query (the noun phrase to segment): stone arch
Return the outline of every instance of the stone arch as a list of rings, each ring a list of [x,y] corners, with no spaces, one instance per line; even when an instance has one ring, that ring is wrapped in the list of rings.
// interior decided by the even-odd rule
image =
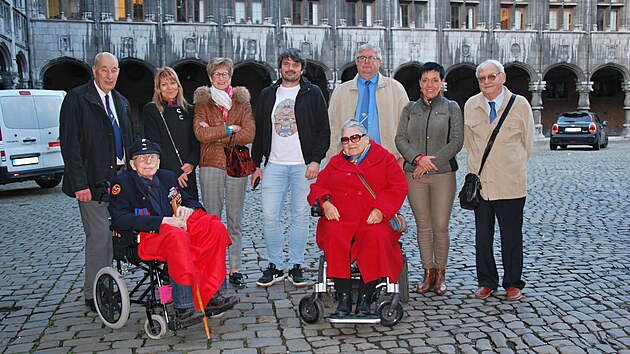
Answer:
[[[478,82],[476,78],[475,70],[476,66],[472,63],[466,63],[468,62],[450,66],[446,71],[446,91],[444,92],[444,96],[449,99],[456,101],[458,103],[462,110],[466,101],[472,96],[477,94],[480,92]]]
[[[529,88],[529,84],[534,77],[535,79],[535,73],[529,70],[528,71],[528,66],[518,62],[513,62],[505,65],[504,66],[506,74],[506,81],[505,86],[512,92],[524,96],[530,103],[532,98],[532,94]]]
[[[184,93],[185,98],[189,103],[193,103],[193,96],[196,89],[201,86],[210,86],[210,81],[206,69],[207,63],[197,59],[186,59],[180,61],[174,62],[171,66],[176,72],[180,80]]]
[[[116,89],[118,91],[130,101],[132,121],[137,125],[141,114],[143,106],[151,100],[154,92],[153,73],[156,71],[152,64],[135,58],[125,58],[119,62],[120,73],[119,74]]]
[[[546,83],[545,89],[542,93],[542,100],[544,108],[541,118],[542,130],[543,134],[548,135],[551,127],[561,113],[569,111],[574,111],[578,110],[579,94],[577,91],[577,85],[585,79],[584,74],[581,69],[572,64],[564,63],[560,63],[549,67],[544,71],[543,78]]]
[[[236,64],[232,81],[232,86],[245,86],[250,91],[252,107],[255,108],[261,91],[272,83],[276,76],[276,72],[270,66],[263,62],[253,61],[244,61]]]
[[[421,67],[422,63],[416,61],[412,61],[403,64],[395,70],[393,78],[401,83],[404,87],[410,100],[415,101],[420,98],[420,91],[419,78],[420,80],[419,68]]]
[[[325,65],[319,62],[309,60],[307,63],[306,68],[303,75],[312,83],[318,86],[321,90],[326,102],[328,102],[330,97],[330,91],[328,88],[328,80],[330,76],[330,72]]]
[[[91,67],[83,61],[68,57],[61,57],[48,62],[41,68],[40,79],[41,87],[45,89],[61,90],[68,91],[89,81],[92,76]]]
[[[17,77],[18,81],[17,88],[28,88],[29,84],[28,83],[30,79],[28,72],[28,66],[26,58],[23,52],[19,51],[15,59],[17,67]]]
[[[356,64],[353,62],[349,62],[341,67],[340,72],[341,73],[338,77],[338,81],[341,83],[351,80],[356,76],[358,72]]]
[[[615,64],[609,64],[600,66],[592,72],[590,79],[593,83],[593,91],[590,92],[590,110],[597,113],[600,119],[608,121],[607,130],[610,135],[621,135],[623,132],[623,125],[625,122],[625,116],[624,105],[625,93],[622,89],[622,85],[627,81],[627,69]]]
[[[12,57],[8,48],[4,43],[0,43],[0,89],[9,89],[13,88],[12,71]]]

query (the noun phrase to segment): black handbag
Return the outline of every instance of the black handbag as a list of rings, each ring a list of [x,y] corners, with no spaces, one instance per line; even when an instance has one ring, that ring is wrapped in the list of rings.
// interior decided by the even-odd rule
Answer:
[[[481,161],[481,165],[477,174],[473,173],[468,173],[465,177],[464,183],[458,195],[460,202],[460,207],[469,210],[474,210],[479,206],[481,199],[480,189],[481,191],[481,185],[479,177],[498,133],[508,113],[511,108],[516,97],[513,93],[506,107],[506,108],[503,112],[497,125],[493,131],[485,150]]]
[[[236,133],[231,136],[227,145],[224,149],[226,157],[226,171],[229,176],[234,177],[246,177],[252,174],[255,170],[255,166],[251,157],[250,152],[247,146],[236,145],[235,140]]]

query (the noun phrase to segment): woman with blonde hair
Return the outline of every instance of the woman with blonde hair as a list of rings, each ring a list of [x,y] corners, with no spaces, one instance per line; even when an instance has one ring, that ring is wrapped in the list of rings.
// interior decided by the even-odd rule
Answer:
[[[212,85],[200,87],[194,93],[195,112],[194,117],[194,132],[201,144],[200,167],[200,183],[204,207],[211,214],[221,215],[225,202],[228,231],[232,240],[232,244],[229,249],[230,283],[238,288],[246,285],[240,272],[242,247],[241,243],[242,231],[241,227],[247,181],[247,177],[231,177],[226,174],[226,156],[224,150],[230,139],[234,137],[236,145],[246,145],[252,143],[255,135],[255,124],[251,107],[249,91],[244,87],[231,87],[231,80],[234,69],[232,60],[227,58],[214,58],[208,63],[207,72]]]
[[[196,138],[193,131],[193,107],[186,102],[178,75],[171,67],[163,67],[156,72],[154,83],[154,93],[152,101],[146,104],[143,109],[142,121],[144,128],[144,136],[148,139],[159,144],[163,152],[161,162],[161,168],[171,170],[177,175],[179,186],[195,199],[198,199],[198,193],[195,169],[198,164],[200,151],[199,142]]]

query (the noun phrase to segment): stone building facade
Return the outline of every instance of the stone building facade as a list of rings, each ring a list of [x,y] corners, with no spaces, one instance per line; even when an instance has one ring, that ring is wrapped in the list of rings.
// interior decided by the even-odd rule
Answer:
[[[285,47],[298,47],[310,58],[305,75],[321,87],[327,97],[337,85],[355,76],[354,58],[359,45],[368,42],[379,45],[383,52],[383,72],[402,82],[412,99],[418,98],[418,66],[427,61],[437,61],[447,69],[446,95],[462,105],[468,97],[478,92],[474,71],[476,65],[489,57],[505,63],[509,89],[529,98],[534,110],[538,138],[547,133],[558,114],[564,111],[592,110],[608,121],[611,134],[630,136],[630,0],[333,0],[112,0],[96,1],[74,0],[30,0],[23,6],[0,0],[12,12],[28,17],[28,35],[8,41],[1,35],[0,52],[7,60],[2,68],[3,83],[6,88],[9,76],[17,85],[67,90],[88,80],[93,57],[100,51],[110,51],[120,58],[121,72],[117,88],[131,100],[135,117],[152,95],[154,71],[164,65],[173,66],[181,77],[188,98],[196,87],[208,84],[205,65],[211,57],[221,56],[233,58],[236,68],[232,84],[248,86],[253,95],[253,104],[261,89],[278,78],[276,58]],[[15,35],[18,27],[13,19]]]

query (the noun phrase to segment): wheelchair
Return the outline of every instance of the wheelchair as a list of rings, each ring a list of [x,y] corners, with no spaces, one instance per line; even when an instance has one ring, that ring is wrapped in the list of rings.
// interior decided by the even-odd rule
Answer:
[[[398,283],[391,283],[388,278],[382,278],[377,285],[371,300],[371,309],[376,302],[376,316],[360,317],[353,316],[337,317],[333,316],[328,318],[329,323],[354,323],[381,324],[388,327],[394,326],[401,321],[404,314],[402,303],[409,301],[408,269],[407,258],[403,252],[403,264],[399,278]],[[324,316],[324,308],[322,299],[324,295],[335,292],[333,280],[327,277],[327,266],[325,258],[322,254],[319,259],[318,280],[313,286],[313,293],[302,298],[297,311],[304,322],[311,324],[317,323]],[[358,284],[363,280],[355,261],[351,266],[351,278],[353,285],[353,293],[357,293]],[[319,216],[324,215],[317,199],[311,210],[311,216]]]
[[[175,321],[170,320],[166,304],[173,300],[168,297],[170,291],[165,284],[168,280],[168,269],[166,264],[156,260],[148,261],[140,259],[137,249],[138,243],[138,234],[130,231],[120,232],[112,230],[113,242],[113,257],[117,267],[104,267],[96,274],[93,290],[96,308],[98,314],[102,322],[109,328],[118,329],[124,326],[128,320],[130,313],[130,307],[131,303],[139,304],[145,307],[146,317],[144,328],[148,336],[153,339],[160,339],[166,334],[167,330],[176,330]],[[140,269],[145,272],[141,279],[132,290],[128,291],[123,275]]]

